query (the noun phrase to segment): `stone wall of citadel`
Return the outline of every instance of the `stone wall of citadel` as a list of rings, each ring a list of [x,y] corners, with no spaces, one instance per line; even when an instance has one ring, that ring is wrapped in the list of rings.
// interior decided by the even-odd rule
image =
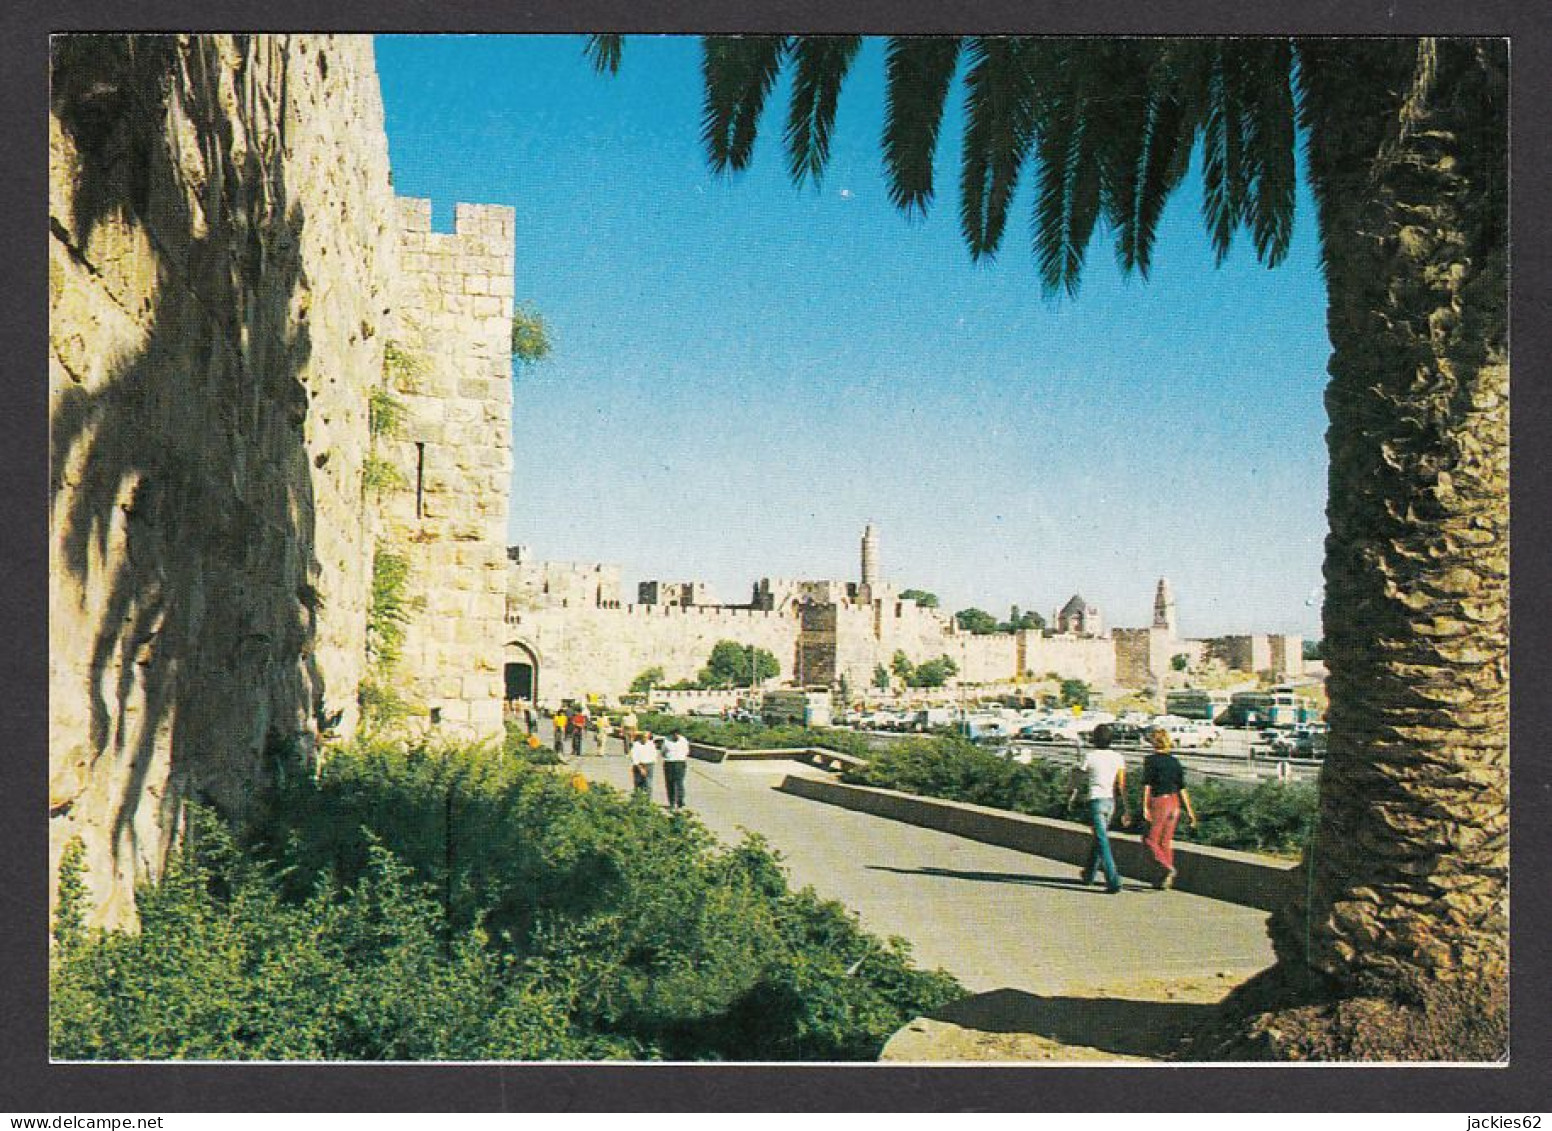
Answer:
[[[1081,679],[1097,687],[1110,688],[1118,685],[1117,644],[1112,638],[1089,639],[1085,638],[1043,637],[1037,631],[1018,634],[1023,638],[1022,672],[1037,679],[1049,672],[1057,672],[1065,679]]]
[[[399,372],[394,393],[407,411],[399,436],[379,443],[396,468],[399,487],[383,492],[381,543],[409,559],[409,595],[418,613],[407,627],[402,657],[392,681],[423,716],[449,734],[486,736],[500,733],[503,689],[501,644],[509,583],[506,539],[511,469],[511,324],[513,311],[514,209],[501,206],[457,204],[454,233],[432,232],[430,200],[401,199],[396,202],[401,268],[391,330],[408,363]]]
[[[516,642],[533,651],[538,660],[537,700],[550,705],[591,693],[615,697],[627,691],[634,678],[649,667],[662,667],[666,683],[695,678],[706,663],[715,644],[724,639],[765,649],[775,655],[781,668],[780,681],[792,678],[796,665],[799,618],[778,612],[721,606],[626,605],[509,609],[505,630],[508,662],[529,662]]]
[[[61,45],[51,95],[49,213],[51,489],[50,588],[50,875],[69,839],[82,838],[96,922],[122,924],[133,918],[133,880],[159,866],[186,800],[202,799],[239,813],[261,780],[306,758],[317,720],[337,714],[349,731],[362,672],[372,528],[361,477],[369,444],[366,386],[381,373],[398,256],[383,114],[369,36],[203,36],[142,40],[133,61],[108,38],[74,37]]]

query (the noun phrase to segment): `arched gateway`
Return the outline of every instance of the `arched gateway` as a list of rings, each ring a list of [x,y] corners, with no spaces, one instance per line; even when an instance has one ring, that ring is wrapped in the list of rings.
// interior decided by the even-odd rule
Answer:
[[[536,649],[521,640],[508,641],[505,647],[504,668],[504,698],[508,701],[522,699],[537,703],[540,665]]]

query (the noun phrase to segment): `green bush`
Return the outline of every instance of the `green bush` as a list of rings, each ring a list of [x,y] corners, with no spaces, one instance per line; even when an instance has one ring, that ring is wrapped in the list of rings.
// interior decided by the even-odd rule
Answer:
[[[61,1058],[556,1059],[870,1059],[900,1026],[964,992],[946,975],[913,970],[903,942],[869,937],[843,907],[788,888],[777,857],[756,839],[726,850],[693,818],[630,802],[609,787],[577,788],[569,779],[481,746],[430,750],[376,742],[333,754],[318,775],[274,792],[257,827],[240,843],[218,821],[200,815],[159,882],[140,890],[140,933],[80,932],[62,902],[51,982],[51,1046]]]
[[[843,774],[844,781],[1054,818],[1078,819],[1080,813],[1069,805],[1071,767],[1037,758],[1025,766],[953,737],[919,739],[898,745],[874,755],[867,765]],[[1265,782],[1249,788],[1211,781],[1192,774],[1187,783],[1200,824],[1194,830],[1185,820],[1179,825],[1176,839],[1220,847],[1285,855],[1298,855],[1307,840],[1316,816],[1316,790],[1312,784]],[[1141,774],[1128,774],[1128,792],[1132,813],[1141,813]]]
[[[542,742],[538,745],[532,745],[526,728],[515,720],[507,719],[504,724],[504,736],[502,744],[502,751],[504,755],[532,765],[549,766],[563,764],[563,759],[554,750],[550,744]]]
[[[300,900],[283,899],[275,871],[242,851],[219,820],[197,812],[187,841],[173,856],[160,882],[139,889],[140,932],[95,932],[88,940],[58,954],[51,976],[50,1038],[53,1055],[63,1059],[547,1059],[577,1055],[622,1056],[636,1051],[630,1046],[576,1031],[567,1021],[564,1001],[508,957],[487,947],[479,931],[447,932],[436,903],[386,847],[373,843],[359,881],[348,891],[322,880]]]
[[[871,749],[866,738],[850,731],[792,725],[769,726],[756,722],[735,722],[718,719],[686,717],[656,712],[648,712],[639,716],[641,727],[658,735],[678,730],[689,740],[735,749],[768,749],[820,747],[861,757],[871,756]]]

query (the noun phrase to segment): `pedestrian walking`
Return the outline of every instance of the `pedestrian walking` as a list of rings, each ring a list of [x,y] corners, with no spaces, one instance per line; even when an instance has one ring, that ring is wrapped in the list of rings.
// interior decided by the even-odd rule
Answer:
[[[598,745],[598,753],[601,757],[607,753],[607,741],[612,729],[611,721],[607,714],[602,714],[595,720],[595,727]]]
[[[627,753],[636,740],[638,724],[638,719],[633,709],[627,711],[621,720],[622,749]]]
[[[557,709],[551,720],[553,731],[554,751],[560,755],[564,755],[566,734],[568,727],[568,717],[563,707]]]
[[[579,705],[570,716],[570,734],[573,757],[581,757],[583,749],[583,741],[587,725],[587,716]]]
[[[1090,735],[1090,747],[1082,752],[1076,770],[1079,780],[1069,796],[1069,804],[1073,803],[1080,788],[1085,791],[1087,812],[1094,836],[1089,859],[1081,874],[1083,884],[1092,883],[1098,870],[1103,868],[1107,891],[1114,895],[1121,891],[1121,882],[1108,837],[1108,828],[1114,812],[1116,793],[1120,795],[1124,822],[1130,823],[1129,806],[1126,795],[1124,758],[1109,748],[1114,733],[1108,724],[1101,724]]]
[[[537,731],[538,717],[535,706],[530,702],[525,700],[522,705],[522,714],[527,734],[531,736]]]
[[[672,809],[683,808],[685,803],[685,782],[687,774],[687,765],[690,753],[688,740],[676,729],[663,747],[662,758],[668,805]]]
[[[650,797],[650,791],[653,768],[657,760],[657,750],[653,743],[651,733],[643,731],[638,733],[630,748],[631,774],[635,794]]]
[[[1142,842],[1163,871],[1154,886],[1164,889],[1173,887],[1176,876],[1172,840],[1183,808],[1192,826],[1196,827],[1197,821],[1185,783],[1185,770],[1179,759],[1170,753],[1172,742],[1168,732],[1155,728],[1149,736],[1154,751],[1145,757],[1143,765],[1143,790],[1142,809],[1149,828]]]

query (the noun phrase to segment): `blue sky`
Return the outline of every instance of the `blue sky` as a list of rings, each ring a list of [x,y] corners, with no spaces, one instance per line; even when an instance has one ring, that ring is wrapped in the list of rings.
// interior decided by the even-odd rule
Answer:
[[[1301,192],[1290,257],[1274,271],[1257,264],[1243,233],[1218,269],[1200,221],[1200,184],[1193,176],[1167,207],[1148,282],[1120,277],[1107,232],[1096,233],[1077,299],[1044,300],[1028,244],[1029,184],[1022,186],[999,258],[972,264],[957,231],[960,90],[953,92],[940,146],[937,204],[925,221],[908,221],[889,205],[881,171],[882,45],[868,43],[843,91],[829,169],[820,188],[794,188],[786,178],[780,142],[786,87],[772,96],[752,169],[735,179],[711,174],[700,145],[699,45],[693,38],[630,38],[619,76],[595,76],[576,37],[381,37],[376,41],[396,191],[433,199],[434,224],[450,228],[453,201],[504,203],[516,208],[516,294],[542,311],[555,340],[552,359],[516,376],[511,540],[549,559],[619,562],[633,595],[635,578],[707,579],[722,600],[743,601],[757,576],[855,578],[863,523],[879,525],[885,577],[939,593],[947,607],[1051,609],[1079,591],[1117,625],[1148,623],[1156,578],[1170,577],[1186,634],[1289,630],[1317,636],[1326,477],[1323,395],[1328,344],[1311,200]]]

